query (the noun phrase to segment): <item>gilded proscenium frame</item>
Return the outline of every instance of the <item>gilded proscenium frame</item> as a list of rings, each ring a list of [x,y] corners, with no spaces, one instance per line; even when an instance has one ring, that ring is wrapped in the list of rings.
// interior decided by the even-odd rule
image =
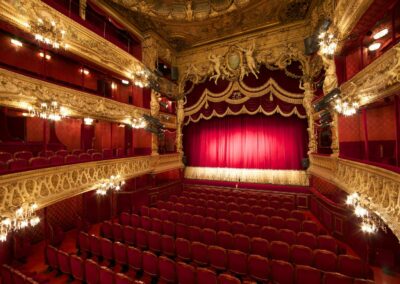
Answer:
[[[150,110],[130,105],[76,90],[40,80],[0,68],[0,105],[8,107],[23,109],[27,109],[28,104],[32,105],[43,100],[55,100],[62,106],[68,109],[68,115],[72,117],[89,117],[97,119],[122,123],[126,123],[128,119],[146,114],[150,114]],[[165,113],[163,122],[169,128],[176,128],[176,116]]]
[[[88,162],[34,170],[4,175],[0,175],[0,216],[4,216],[13,213],[15,208],[26,202],[37,202],[39,209],[60,201],[91,190],[95,190],[101,182],[107,179],[112,175],[120,174],[122,179],[127,179],[149,173],[156,173],[174,169],[183,168],[182,159],[182,154],[169,154],[169,155],[134,157]]]
[[[382,219],[390,228],[400,241],[400,174],[378,167],[366,164],[348,160],[330,156],[324,156],[316,154],[311,154],[310,159],[311,163],[308,172],[313,175],[329,181],[350,194],[354,192],[358,192],[362,198],[370,198],[371,201],[368,209],[379,215]]]

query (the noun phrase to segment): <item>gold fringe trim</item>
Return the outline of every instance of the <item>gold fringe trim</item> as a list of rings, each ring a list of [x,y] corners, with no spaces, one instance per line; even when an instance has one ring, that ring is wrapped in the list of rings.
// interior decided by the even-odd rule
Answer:
[[[208,101],[216,103],[225,101],[229,104],[242,104],[252,98],[256,98],[269,94],[271,99],[272,95],[287,103],[298,105],[302,105],[303,101],[304,94],[292,93],[289,92],[280,87],[274,79],[270,78],[265,84],[259,87],[254,88],[247,86],[243,81],[237,82],[230,82],[228,86],[225,90],[220,93],[213,93],[206,88],[196,104],[190,107],[185,109],[185,116],[189,116],[198,112],[202,109],[204,105],[208,105]],[[232,99],[229,97],[235,92],[239,92],[244,97],[237,99]]]
[[[294,170],[283,170],[261,169],[247,169],[229,168],[207,167],[185,167],[185,178],[191,179],[210,180],[214,180],[236,182],[262,183],[265,184],[289,185],[300,186],[309,186],[309,180],[306,171]]]
[[[292,111],[290,113],[286,113],[281,110],[279,106],[277,106],[274,110],[270,112],[266,111],[260,106],[254,111],[249,111],[246,107],[244,104],[241,109],[237,112],[232,111],[228,106],[226,111],[222,114],[218,114],[214,109],[211,114],[207,116],[200,113],[199,117],[195,119],[191,116],[188,116],[188,120],[183,124],[187,125],[191,122],[196,123],[200,121],[202,119],[209,120],[214,117],[217,117],[222,118],[228,115],[236,115],[245,114],[254,115],[258,113],[262,113],[265,115],[270,116],[277,113],[285,117],[289,117],[293,115],[295,115],[300,118],[303,119],[307,117],[306,115],[301,115],[298,110],[297,107],[293,107]]]

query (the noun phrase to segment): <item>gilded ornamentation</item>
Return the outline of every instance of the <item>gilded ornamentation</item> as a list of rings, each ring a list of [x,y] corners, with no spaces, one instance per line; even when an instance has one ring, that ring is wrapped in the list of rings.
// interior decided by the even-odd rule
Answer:
[[[185,178],[190,179],[218,180],[236,182],[245,182],[269,184],[293,185],[304,186],[309,186],[309,181],[307,173],[304,171],[291,170],[251,169],[222,168],[210,167],[212,168],[202,167],[185,167]]]
[[[151,116],[155,118],[159,118],[160,110],[160,106],[158,98],[160,97],[158,93],[152,90],[151,93],[150,110]],[[152,134],[151,147],[152,151],[152,155],[158,155],[158,135],[153,133]]]
[[[88,117],[124,123],[127,118],[140,116],[145,113],[149,114],[148,110],[136,107],[109,99],[96,96],[83,92],[39,80],[22,75],[0,68],[0,105],[27,110],[27,107],[34,104],[39,101],[48,100],[54,100],[67,109],[69,116]]]
[[[86,12],[87,0],[79,0],[79,13],[80,17],[84,20],[86,19]]]
[[[333,157],[317,155],[310,155],[311,165],[308,171],[312,174],[324,179],[328,180],[350,194],[358,191],[362,198],[368,198],[369,209],[379,215],[383,220],[391,229],[400,241],[400,174],[381,168],[370,165]]]
[[[308,122],[308,128],[307,128],[309,140],[308,149],[308,155],[317,151],[317,147],[315,131],[313,113],[314,113],[314,109],[312,105],[312,103],[314,96],[314,92],[311,81],[307,81],[303,84],[302,88],[304,91],[303,105],[306,111]]]
[[[182,129],[184,121],[184,103],[182,99],[177,101],[177,126],[176,138],[176,142],[177,152],[182,154],[183,152],[183,138]]]
[[[107,179],[114,174],[120,174],[122,179],[127,179],[149,173],[154,172],[160,172],[177,168],[182,168],[181,156],[177,154],[171,154],[158,157],[137,157],[90,162],[35,170],[5,175],[0,176],[0,216],[7,215],[12,208],[33,200],[42,208],[59,201],[98,188],[101,181]]]

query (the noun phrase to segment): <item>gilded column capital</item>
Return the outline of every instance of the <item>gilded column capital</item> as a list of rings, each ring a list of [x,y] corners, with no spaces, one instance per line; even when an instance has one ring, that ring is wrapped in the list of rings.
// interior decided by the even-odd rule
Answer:
[[[86,14],[87,0],[79,0],[79,13],[80,17],[84,20],[86,19]]]

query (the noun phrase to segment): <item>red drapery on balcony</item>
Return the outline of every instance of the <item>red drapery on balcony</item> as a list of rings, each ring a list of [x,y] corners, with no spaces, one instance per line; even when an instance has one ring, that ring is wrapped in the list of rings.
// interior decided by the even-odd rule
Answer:
[[[184,127],[184,145],[185,153],[188,158],[188,165],[196,167],[217,167],[240,168],[279,169],[301,169],[301,159],[306,157],[308,140],[306,128],[307,124],[306,120],[295,117],[283,117],[279,115],[267,116],[260,114],[252,116],[248,115],[233,116],[229,116],[222,118],[214,118],[210,120],[202,120],[197,123]]]

